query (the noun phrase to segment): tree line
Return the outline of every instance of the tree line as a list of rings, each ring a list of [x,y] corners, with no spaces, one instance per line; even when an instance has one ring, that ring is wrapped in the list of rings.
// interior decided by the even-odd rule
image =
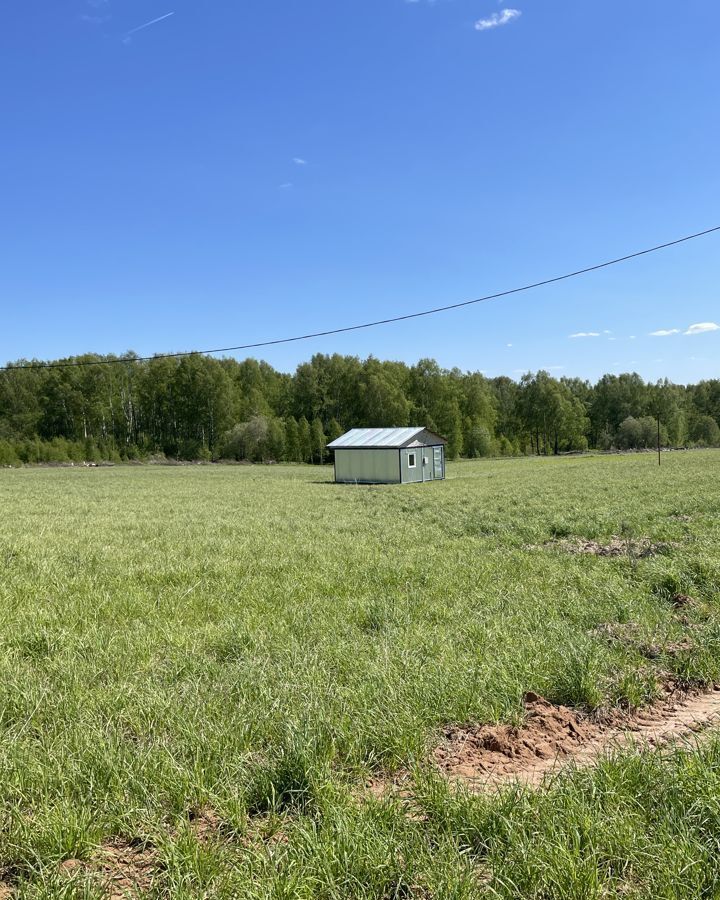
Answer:
[[[720,379],[687,386],[646,382],[636,373],[603,376],[594,384],[578,378],[554,378],[547,372],[528,373],[517,381],[505,376],[489,378],[480,373],[441,368],[434,359],[421,359],[416,365],[350,356],[317,354],[288,375],[256,359],[219,359],[194,354],[179,358],[102,357],[89,355],[63,360],[65,367],[26,368],[30,363],[22,359],[0,373],[0,465],[47,462],[145,459],[153,455],[189,460],[223,459],[322,463],[328,458],[327,443],[351,427],[422,425],[447,437],[449,458],[505,455],[550,454],[591,449],[636,449],[655,445],[659,418],[663,446],[720,446]]]

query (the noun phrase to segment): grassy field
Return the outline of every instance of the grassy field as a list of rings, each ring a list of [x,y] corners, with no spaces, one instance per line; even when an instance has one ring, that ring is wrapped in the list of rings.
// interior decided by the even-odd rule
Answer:
[[[447,482],[416,486],[336,487],[331,470],[306,467],[177,467],[0,471],[0,880],[24,897],[99,897],[100,848],[123,847],[126,860],[155,866],[152,896],[277,898],[710,897],[720,895],[720,739],[707,739],[699,749],[613,758],[591,771],[569,773],[542,792],[510,788],[495,797],[450,790],[426,763],[436,730],[445,723],[518,721],[524,691],[533,690],[553,701],[591,709],[649,702],[669,673],[684,683],[720,682],[720,452],[665,453],[661,469],[652,455],[456,463],[449,466]],[[401,766],[413,770],[420,815],[409,817],[399,800],[366,797],[365,779]],[[604,542],[614,535],[664,544],[655,556],[608,558],[564,552],[562,542],[581,537]],[[610,642],[596,629],[609,623],[636,623],[643,639],[661,648],[654,660],[624,642]],[[678,591],[696,600],[680,618],[669,599]],[[691,633],[692,650],[664,653]]]

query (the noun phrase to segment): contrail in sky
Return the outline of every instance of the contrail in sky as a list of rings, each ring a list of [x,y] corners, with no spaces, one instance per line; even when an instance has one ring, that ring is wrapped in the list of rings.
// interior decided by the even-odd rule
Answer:
[[[122,40],[128,40],[130,36],[140,31],[164,20],[174,15],[174,12],[170,12],[164,15],[147,22],[125,33]]]

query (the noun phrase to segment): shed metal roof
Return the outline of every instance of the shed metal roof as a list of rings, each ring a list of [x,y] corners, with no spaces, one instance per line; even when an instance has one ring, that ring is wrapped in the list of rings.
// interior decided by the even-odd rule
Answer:
[[[391,448],[401,448],[411,442],[417,437],[427,431],[422,427],[406,427],[402,428],[354,428],[327,445],[329,449]]]

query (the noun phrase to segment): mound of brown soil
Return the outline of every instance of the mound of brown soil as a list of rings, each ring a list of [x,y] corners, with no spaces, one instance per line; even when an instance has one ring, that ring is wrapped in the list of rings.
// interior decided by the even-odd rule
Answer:
[[[577,712],[562,706],[555,706],[532,692],[525,697],[526,719],[520,727],[485,725],[449,726],[444,730],[441,740],[432,753],[433,761],[448,778],[486,787],[515,779],[528,784],[539,784],[547,775],[554,774],[569,762],[579,766],[592,765],[607,753],[617,749],[658,746],[671,744],[720,723],[720,690],[716,689],[695,695],[677,694],[668,684],[666,697],[647,708],[631,713],[618,712],[604,723],[597,723]]]
[[[543,760],[555,760],[569,755],[599,733],[599,727],[580,714],[564,706],[555,706],[536,694],[528,693],[524,701],[526,716],[524,723],[519,727],[508,725],[449,726],[444,730],[443,739],[433,752],[434,761],[450,778],[475,779],[483,775],[500,776],[521,772]]]

